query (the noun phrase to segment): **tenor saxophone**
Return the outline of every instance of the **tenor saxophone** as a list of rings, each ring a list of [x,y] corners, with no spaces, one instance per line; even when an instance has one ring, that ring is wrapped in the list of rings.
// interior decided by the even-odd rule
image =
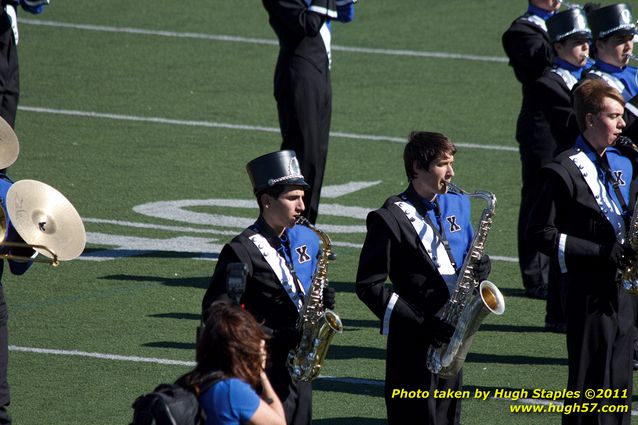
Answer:
[[[477,230],[472,241],[471,247],[459,272],[454,290],[442,310],[441,319],[456,329],[449,342],[438,347],[431,346],[428,351],[426,365],[431,372],[445,378],[454,377],[462,367],[474,336],[484,318],[490,312],[499,315],[503,314],[505,307],[504,297],[498,288],[491,282],[486,280],[479,282],[474,276],[473,270],[478,260],[484,255],[486,239],[492,224],[496,201],[496,197],[492,193],[485,191],[479,191],[469,194],[450,182],[449,187],[450,191],[464,194],[470,197],[480,198],[487,202],[487,206],[482,212]]]
[[[323,308],[323,292],[328,287],[327,270],[328,262],[331,251],[331,241],[327,234],[313,226],[306,218],[300,217],[296,223],[305,225],[319,236],[322,244],[322,252],[308,292],[307,299],[301,311],[297,326],[301,334],[301,338],[297,347],[289,352],[288,359],[288,369],[293,380],[309,382],[318,376],[332,339],[336,333],[342,333],[343,327],[340,317],[332,310]]]

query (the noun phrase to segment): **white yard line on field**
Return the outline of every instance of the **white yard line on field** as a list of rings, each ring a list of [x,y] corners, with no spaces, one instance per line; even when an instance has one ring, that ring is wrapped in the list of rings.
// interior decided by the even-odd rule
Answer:
[[[63,356],[70,356],[99,359],[104,360],[170,365],[193,367],[196,363],[192,361],[187,361],[147,357],[118,355],[93,352],[88,352],[76,350],[65,350],[29,347],[10,345],[8,350],[15,352]],[[376,380],[346,377],[324,376],[323,375],[316,379],[322,381],[333,382],[380,387],[384,387],[384,382],[380,380]],[[558,400],[553,401],[547,400],[530,398],[532,399],[519,399],[518,402],[524,404],[546,404],[563,405],[563,402]],[[494,400],[515,401],[511,399],[496,397],[489,397],[489,399]],[[638,416],[638,411],[632,410],[631,415]]]
[[[209,121],[186,120],[157,117],[148,117],[98,112],[48,108],[22,105],[17,109],[27,112],[53,114],[80,117],[107,119],[124,121],[143,122],[170,125],[177,125],[225,129],[274,133],[280,133],[280,128],[237,124],[222,123]],[[398,143],[407,143],[405,138],[386,136],[339,132],[330,132],[331,137],[371,141],[386,141]],[[456,143],[456,146],[466,148],[513,152],[518,152],[518,148],[509,146],[490,145],[486,145],[467,143]]]
[[[278,46],[278,41],[274,39],[265,39],[239,36],[184,32],[169,31],[99,25],[85,24],[25,18],[20,18],[20,24],[22,24],[79,30],[119,33],[166,37],[195,39],[213,41]],[[507,63],[507,58],[503,57],[487,56],[446,52],[419,51],[403,49],[388,49],[333,45],[331,50],[355,53],[395,56],[414,57],[488,62]]]

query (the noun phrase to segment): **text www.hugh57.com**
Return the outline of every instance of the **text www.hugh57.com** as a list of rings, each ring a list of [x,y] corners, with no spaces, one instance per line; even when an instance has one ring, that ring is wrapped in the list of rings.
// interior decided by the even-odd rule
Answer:
[[[611,405],[595,403],[567,404],[557,404],[549,402],[551,403],[541,405],[539,404],[530,405],[518,404],[510,404],[510,413],[559,413],[567,415],[574,413],[625,413],[629,411],[629,405]]]

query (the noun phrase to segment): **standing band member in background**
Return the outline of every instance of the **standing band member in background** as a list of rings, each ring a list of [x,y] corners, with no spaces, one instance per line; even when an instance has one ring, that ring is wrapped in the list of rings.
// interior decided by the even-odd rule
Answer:
[[[552,68],[546,69],[543,75],[533,83],[532,88],[533,97],[540,106],[546,119],[549,123],[553,139],[556,143],[554,155],[572,147],[579,133],[578,127],[572,107],[572,89],[581,78],[584,71],[590,66],[589,57],[589,44],[592,38],[585,11],[576,7],[556,14],[549,18],[547,23],[548,32],[555,54]]]
[[[33,14],[40,14],[49,0],[2,0],[2,8],[0,12],[0,67],[0,116],[14,129],[19,97],[19,65],[17,48],[19,37],[17,15],[17,7],[21,6],[23,10]],[[2,285],[0,282],[0,424],[12,424],[8,411],[10,400],[9,386],[7,380],[8,356],[8,331],[7,327],[8,313],[2,290]],[[17,274],[23,274],[31,263],[25,263],[17,264],[13,261],[9,261],[12,273]],[[5,175],[6,167],[1,167],[0,171],[4,185],[8,180]],[[2,265],[5,261],[0,261],[0,278],[2,275]]]
[[[556,55],[552,68],[546,69],[543,75],[532,84],[531,94],[533,101],[543,113],[544,120],[549,123],[553,137],[544,141],[537,141],[553,149],[552,158],[559,153],[573,146],[579,133],[572,105],[572,89],[579,80],[588,63],[591,32],[587,24],[585,12],[580,8],[572,8],[554,15],[547,20],[548,33]],[[565,332],[565,321],[563,293],[558,265],[549,257],[547,313],[545,319],[545,330],[556,332]],[[544,161],[551,160],[549,155]]]
[[[462,265],[473,238],[473,231],[470,221],[470,200],[464,195],[447,193],[447,186],[454,174],[452,166],[456,149],[450,138],[438,133],[412,132],[404,152],[405,169],[410,184],[404,193],[389,198],[381,208],[369,214],[367,220],[367,235],[361,253],[356,281],[356,294],[381,321],[381,334],[388,335],[385,388],[385,396],[389,425],[402,425],[414,423],[416,417],[420,423],[439,425],[460,423],[461,399],[437,399],[433,397],[417,399],[403,399],[392,394],[396,390],[428,390],[460,390],[462,383],[462,371],[449,380],[430,373],[426,366],[427,353],[430,346],[448,342],[455,329],[435,316],[449,298],[456,282],[458,269]],[[475,270],[482,281],[490,272],[489,257],[483,256]],[[388,276],[392,283],[391,288],[384,284]]]
[[[17,7],[20,6],[24,10],[33,14],[38,14],[42,12],[45,5],[49,3],[49,0],[2,0],[2,9],[0,19],[0,56],[2,59],[0,62],[0,117],[4,118],[14,129],[19,97],[19,71],[17,47],[19,38],[17,15]]]
[[[622,134],[638,142],[638,84],[637,80],[638,68],[630,65],[630,56],[633,51],[633,38],[638,33],[628,4],[620,3],[599,8],[590,12],[588,16],[593,34],[594,42],[593,53],[596,60],[592,69],[585,73],[585,79],[601,79],[614,88],[622,95],[625,102],[625,112],[623,118],[626,124]],[[634,369],[638,369],[638,339],[634,341],[634,353],[633,357]],[[633,299],[635,314],[634,324],[638,325],[638,298]],[[638,338],[638,329],[637,325],[636,337]],[[624,153],[633,153],[629,150]]]
[[[526,243],[524,230],[527,223],[527,215],[533,201],[530,196],[538,170],[553,158],[555,146],[550,127],[539,106],[533,102],[532,84],[553,64],[554,54],[547,31],[546,22],[561,6],[560,0],[529,0],[527,12],[515,20],[502,36],[503,46],[516,77],[522,86],[522,103],[516,126],[516,140],[518,141],[522,168],[522,182],[518,229],[518,243],[519,263],[526,295],[533,298],[546,299],[549,279],[549,261],[547,257],[532,248],[530,244]]]
[[[266,372],[276,392],[283,403],[288,425],[307,425],[311,423],[312,409],[312,383],[292,380],[287,367],[288,352],[299,344],[300,335],[297,325],[317,264],[320,247],[319,237],[306,226],[294,224],[304,210],[303,193],[309,187],[300,171],[295,153],[291,151],[279,151],[264,155],[248,163],[247,168],[260,211],[257,221],[223,247],[208,289],[203,300],[203,319],[207,321],[207,308],[216,300],[230,300],[226,287],[228,265],[232,263],[244,263],[247,269],[245,291],[240,298],[240,304],[273,334],[269,341],[270,363]],[[333,308],[335,296],[333,288],[329,288],[324,293],[323,303],[326,308]]]
[[[638,68],[629,64],[633,50],[634,36],[638,34],[632,15],[630,5],[623,3],[619,3],[595,9],[588,14],[588,19],[592,30],[594,41],[592,52],[596,60],[592,69],[585,73],[584,79],[597,78],[602,79],[621,93],[625,101],[625,114],[624,118],[626,125],[623,134],[637,142],[638,138]]]
[[[316,222],[321,189],[323,181],[327,156],[332,107],[332,96],[330,76],[331,52],[331,19],[349,23],[354,17],[354,0],[261,0],[269,15],[269,22],[279,40],[280,49],[274,76],[274,94],[277,104],[282,140],[281,150],[294,150],[298,156],[301,171],[311,187],[306,193],[305,199],[306,209],[303,214],[312,223]]]
[[[606,389],[627,393],[625,398],[595,399],[602,404],[619,404],[628,406],[626,413],[598,413],[597,409],[588,413],[575,411],[563,416],[563,424],[629,424],[631,419],[632,361],[634,330],[633,310],[630,296],[620,287],[616,271],[635,259],[635,252],[621,244],[625,236],[627,219],[636,199],[636,179],[631,161],[612,146],[626,125],[623,120],[624,100],[618,91],[599,79],[584,81],[574,92],[574,108],[581,133],[574,147],[562,153],[541,171],[535,206],[531,212],[529,229],[530,239],[539,250],[556,259],[567,282],[567,346],[569,367],[567,390],[580,392],[581,398],[573,399],[569,403],[588,402],[583,396],[588,388],[595,391]]]

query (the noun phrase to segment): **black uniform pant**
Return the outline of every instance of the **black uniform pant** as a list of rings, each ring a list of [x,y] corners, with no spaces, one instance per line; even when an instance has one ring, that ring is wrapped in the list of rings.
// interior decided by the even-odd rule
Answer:
[[[583,277],[579,281],[569,281],[569,292],[567,324],[567,341],[569,369],[567,390],[580,391],[581,397],[586,389],[599,390],[610,389],[622,395],[624,391],[627,398],[613,397],[590,399],[585,397],[569,400],[573,403],[598,403],[600,408],[603,405],[623,405],[629,407],[626,413],[573,413],[563,416],[563,425],[629,425],[631,421],[631,406],[633,377],[632,364],[634,334],[632,301],[612,279],[596,279],[593,284],[606,290],[597,289],[595,293],[582,293],[588,291]]]
[[[2,284],[0,282],[0,424],[10,424],[11,420],[7,411],[10,400],[9,387],[7,379],[8,365],[8,331],[7,324],[8,314],[3,292]],[[2,268],[0,266],[0,274]]]
[[[286,425],[310,425],[312,421],[312,386],[310,382],[294,382],[290,376],[286,366],[280,364],[273,367],[267,371],[269,379],[275,391],[282,402],[286,418]]]
[[[519,212],[518,229],[518,244],[519,262],[524,288],[531,288],[549,284],[549,258],[534,248],[526,239],[526,229],[529,221],[528,217],[535,200],[534,193],[536,188],[538,171],[553,159],[553,150],[546,150],[530,142],[520,142],[519,148],[522,168],[522,178],[521,201]]]
[[[404,336],[393,337],[392,330],[388,336],[385,389],[385,397],[388,421],[388,425],[460,425],[461,407],[461,398],[451,397],[434,397],[434,391],[461,390],[462,384],[462,370],[456,377],[449,379],[442,379],[430,373],[426,366],[427,345],[415,340],[415,335],[411,338]]]
[[[275,96],[277,103],[282,139],[281,150],[290,149],[296,152],[302,174],[311,187],[305,194],[305,215],[311,223],[316,223],[319,201],[326,164],[331,116],[331,92],[330,75],[326,60],[326,67],[320,70],[313,64],[300,57],[280,58],[275,73]]]
[[[519,148],[522,167],[522,179],[521,200],[518,224],[518,242],[519,262],[524,288],[529,289],[543,286],[547,287],[546,323],[556,325],[565,323],[564,298],[567,289],[560,278],[560,272],[557,261],[538,251],[526,240],[526,229],[528,225],[529,214],[536,198],[538,175],[539,170],[553,160],[555,149],[553,142],[546,146],[535,144],[528,142],[520,142]]]
[[[19,73],[17,47],[15,43],[8,16],[2,8],[2,15],[0,15],[0,116],[8,122],[14,128],[17,110],[19,94]]]

